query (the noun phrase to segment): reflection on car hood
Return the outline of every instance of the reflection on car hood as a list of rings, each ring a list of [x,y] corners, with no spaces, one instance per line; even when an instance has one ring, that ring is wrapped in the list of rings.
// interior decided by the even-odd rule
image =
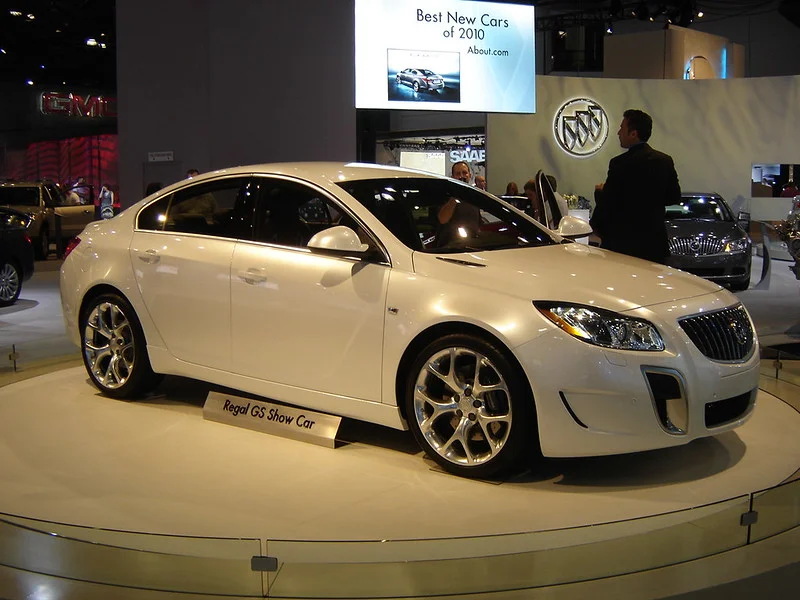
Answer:
[[[699,219],[681,219],[666,222],[668,236],[673,237],[692,237],[700,234],[722,238],[735,238],[744,236],[744,231],[732,222],[714,221]]]
[[[616,311],[623,311],[705,294],[722,290],[718,285],[676,269],[577,243],[552,246],[442,255],[415,253],[414,260],[415,271],[421,275],[435,277],[458,284],[468,280],[471,285],[532,300],[552,300],[594,305]]]

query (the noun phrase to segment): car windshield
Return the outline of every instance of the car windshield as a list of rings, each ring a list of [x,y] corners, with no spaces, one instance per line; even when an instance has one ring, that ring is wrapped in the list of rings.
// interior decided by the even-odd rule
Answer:
[[[0,205],[18,206],[35,207],[39,207],[39,192],[37,187],[4,187],[0,189]]]
[[[401,241],[411,249],[431,253],[473,252],[548,245],[558,243],[549,232],[495,197],[463,184],[448,180],[425,178],[387,178],[344,182],[339,185],[365,207]]]
[[[680,203],[666,206],[666,220],[691,219],[699,219],[719,221],[729,221],[733,220],[732,214],[727,206],[721,198],[710,196],[699,196],[683,197]]]

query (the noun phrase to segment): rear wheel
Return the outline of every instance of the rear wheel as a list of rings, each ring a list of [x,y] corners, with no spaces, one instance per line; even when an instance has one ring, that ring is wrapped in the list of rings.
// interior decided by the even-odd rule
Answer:
[[[139,321],[132,306],[122,297],[114,293],[100,295],[92,300],[83,312],[80,323],[82,352],[84,365],[94,385],[106,395],[117,398],[127,398],[143,394],[151,390],[159,383],[160,377],[153,372],[147,355],[145,337]]]
[[[50,239],[48,230],[43,227],[36,241],[35,248],[35,257],[40,260],[46,259],[49,253]]]
[[[407,417],[414,436],[427,454],[445,470],[461,476],[484,478],[495,476],[512,470],[531,455],[535,438],[535,420],[532,399],[528,387],[500,349],[474,335],[452,334],[430,343],[419,355],[408,374],[405,399]]]
[[[21,292],[22,284],[22,276],[20,271],[14,263],[10,262],[0,263],[0,307],[8,306],[14,303],[18,298]]]

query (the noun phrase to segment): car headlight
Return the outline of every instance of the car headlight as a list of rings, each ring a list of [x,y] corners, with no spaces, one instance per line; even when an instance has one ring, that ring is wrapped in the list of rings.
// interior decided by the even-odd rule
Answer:
[[[576,304],[545,302],[534,302],[534,305],[540,313],[564,331],[585,342],[604,347],[623,350],[650,351],[664,351],[664,343],[655,326],[645,320],[627,317],[610,311]]]
[[[724,250],[726,252],[734,253],[739,252],[743,252],[747,250],[750,244],[749,240],[746,238],[740,238],[728,241],[725,245]]]

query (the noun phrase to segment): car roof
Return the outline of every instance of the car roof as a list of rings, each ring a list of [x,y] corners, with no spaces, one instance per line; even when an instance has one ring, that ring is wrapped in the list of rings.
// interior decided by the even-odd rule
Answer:
[[[685,191],[681,193],[681,197],[717,197],[721,198],[721,195],[715,192],[689,192]]]
[[[300,178],[322,184],[335,184],[352,180],[398,178],[410,177],[419,178],[441,178],[441,176],[425,171],[377,164],[348,162],[321,162],[294,162],[254,164],[221,169],[201,174],[193,177],[192,181],[199,181],[215,178],[221,175],[274,174]],[[186,183],[186,179],[177,183]]]

